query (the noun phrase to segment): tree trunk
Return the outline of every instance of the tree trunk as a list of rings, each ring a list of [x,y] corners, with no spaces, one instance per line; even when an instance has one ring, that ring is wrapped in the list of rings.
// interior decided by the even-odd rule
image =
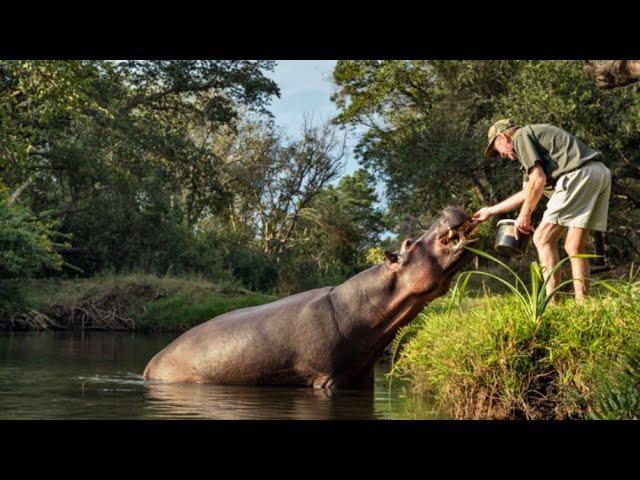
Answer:
[[[594,80],[599,88],[604,89],[609,89],[624,86],[636,82],[640,79],[640,60],[587,60],[583,68],[588,77]]]

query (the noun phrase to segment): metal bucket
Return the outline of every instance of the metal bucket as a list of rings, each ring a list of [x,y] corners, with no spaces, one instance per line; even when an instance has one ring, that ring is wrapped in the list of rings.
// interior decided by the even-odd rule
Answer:
[[[531,236],[527,234],[519,233],[519,238],[517,241],[514,235],[514,228],[515,220],[509,219],[499,220],[497,224],[496,242],[495,240],[494,248],[502,253],[511,256],[521,256],[526,252]]]

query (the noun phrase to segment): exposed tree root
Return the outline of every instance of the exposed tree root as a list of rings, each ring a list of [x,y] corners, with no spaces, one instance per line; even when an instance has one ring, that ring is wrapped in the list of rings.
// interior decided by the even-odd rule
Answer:
[[[131,312],[137,307],[151,300],[166,296],[166,292],[155,290],[151,285],[128,285],[123,287],[117,286],[108,292],[84,298],[77,304],[65,305],[57,304],[43,312],[32,309],[11,315],[4,323],[6,328],[13,330],[92,330],[115,331],[130,331],[135,330],[135,322],[131,317]]]

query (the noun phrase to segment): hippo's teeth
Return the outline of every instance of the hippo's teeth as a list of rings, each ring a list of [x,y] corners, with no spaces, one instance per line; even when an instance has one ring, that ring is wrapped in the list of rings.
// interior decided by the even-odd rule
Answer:
[[[455,252],[459,250],[463,247],[478,240],[477,238],[472,238],[474,239],[462,240],[457,244],[454,246],[453,251]]]

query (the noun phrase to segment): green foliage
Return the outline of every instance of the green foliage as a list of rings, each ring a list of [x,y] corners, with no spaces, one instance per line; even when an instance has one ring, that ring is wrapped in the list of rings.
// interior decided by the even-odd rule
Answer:
[[[390,365],[391,363],[391,368],[387,375],[389,383],[389,395],[392,389],[393,379],[397,377],[398,375],[396,360],[401,350],[401,346],[409,340],[416,336],[424,326],[424,323],[427,319],[423,313],[420,313],[417,318],[407,325],[399,329],[390,345],[391,356]]]
[[[519,123],[552,123],[575,134],[584,141],[603,152],[605,162],[613,172],[613,194],[611,199],[610,228],[605,239],[608,257],[625,260],[640,254],[640,174],[637,166],[640,160],[640,100],[638,85],[612,90],[601,90],[583,73],[581,61],[342,61],[336,65],[333,78],[339,88],[333,98],[340,112],[336,119],[337,123],[367,126],[367,131],[355,149],[363,165],[386,182],[391,228],[402,236],[428,224],[445,205],[458,204],[470,210],[500,201],[520,189],[521,177],[513,161],[483,158],[487,129],[498,118],[512,117]]]
[[[273,67],[273,62],[263,61],[129,61],[125,62],[93,61],[1,61],[0,66],[0,177],[14,192],[24,185],[20,200],[43,222],[59,221],[59,232],[72,235],[73,247],[60,250],[65,259],[81,266],[87,276],[101,269],[126,270],[141,268],[161,274],[168,270],[185,271],[201,266],[204,260],[196,258],[201,241],[194,234],[194,226],[204,214],[223,208],[230,200],[230,193],[221,182],[222,161],[210,144],[219,132],[235,127],[240,111],[264,113],[271,96],[279,94],[277,86],[262,73]],[[222,258],[203,273],[219,274]]]
[[[53,270],[60,269],[62,264],[62,258],[53,250],[57,246],[62,246],[51,241],[51,236],[55,233],[51,224],[37,221],[25,208],[19,205],[8,205],[8,198],[6,189],[0,183],[0,279],[30,277],[49,269]]]
[[[292,140],[285,137],[269,122],[247,121],[240,124],[236,135],[226,134],[215,146],[225,165],[224,179],[234,187],[233,199],[225,209],[204,219],[200,224],[229,230],[226,238],[237,252],[227,252],[234,258],[233,269],[251,289],[263,291],[295,292],[324,285],[340,283],[363,267],[365,251],[377,242],[379,233],[383,230],[382,213],[376,209],[375,178],[363,171],[357,171],[333,184],[342,166],[344,142],[338,138],[336,128],[327,124],[314,126],[306,122],[301,133],[301,138]],[[252,276],[250,285],[245,281]]]
[[[367,252],[379,243],[379,235],[385,230],[382,212],[375,207],[376,198],[374,177],[361,169],[351,175],[343,176],[336,186],[329,186],[318,194],[306,209],[301,212],[301,219],[298,227],[301,237],[307,239],[296,248],[297,260],[307,259],[310,264],[300,269],[302,275],[309,275],[309,266],[318,274],[320,284],[335,284],[371,265],[371,257],[367,261]],[[297,263],[291,262],[292,267]]]
[[[235,279],[247,288],[253,291],[272,292],[276,291],[280,270],[274,258],[264,253],[261,249],[261,245],[252,238],[244,236],[240,236],[222,232],[218,232],[215,241],[216,245],[211,252],[212,256],[216,254],[220,257],[224,271],[228,272],[229,276]]]
[[[76,61],[72,62],[18,61],[0,61],[0,143],[1,147],[0,166],[12,168],[4,171],[6,183],[10,185],[14,179],[25,181],[27,175],[42,160],[43,150],[46,144],[56,140],[60,131],[68,126],[87,108],[103,111],[97,102],[93,101],[89,92],[91,83],[96,79],[101,62]]]
[[[587,418],[596,419],[640,419],[640,347],[638,343],[638,339],[634,339],[632,345],[627,347],[618,358],[605,368],[600,369],[600,387],[595,391]],[[634,269],[634,264],[632,263],[627,279],[599,281],[595,283],[605,288],[621,301],[632,305],[638,303],[638,295],[640,291],[640,283],[637,279],[640,269]]]
[[[495,187],[500,187],[502,180],[495,178],[496,166],[483,161],[482,153],[485,134],[477,124],[495,111],[491,97],[505,91],[505,86],[501,80],[510,74],[516,66],[511,62],[393,61],[340,61],[336,67],[333,77],[340,89],[334,98],[342,110],[337,119],[340,123],[363,123],[369,128],[356,149],[364,165],[386,181],[390,212],[389,217],[394,219],[392,227],[402,235],[409,234],[417,227],[424,228],[444,206],[453,203],[464,205],[474,201],[479,204],[473,192],[481,193],[486,201],[496,196]]]
[[[627,279],[611,280],[601,280],[594,283],[594,285],[599,285],[625,300],[631,302],[638,301],[640,296],[640,278],[638,278],[640,271],[640,267],[634,269],[634,264],[632,261]]]
[[[602,386],[597,390],[591,403],[590,411],[587,415],[588,419],[611,420],[640,420],[640,348],[636,348],[624,354],[616,361],[613,368],[614,372],[603,375]]]
[[[383,248],[377,246],[370,248],[366,250],[365,257],[365,261],[367,265],[375,265],[384,262],[385,258]]]

